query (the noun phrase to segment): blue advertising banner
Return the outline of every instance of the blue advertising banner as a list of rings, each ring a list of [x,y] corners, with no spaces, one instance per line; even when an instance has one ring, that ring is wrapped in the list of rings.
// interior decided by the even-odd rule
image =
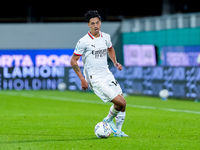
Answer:
[[[117,81],[119,82],[123,92],[131,94],[139,94],[153,96],[158,96],[160,91],[163,89],[167,89],[169,92],[169,96],[172,97],[182,98],[189,99],[200,99],[200,67],[166,67],[159,66],[155,67],[123,67],[122,71],[120,71],[114,67],[110,68],[113,73]]]
[[[58,85],[63,82],[66,83],[66,89],[69,90],[81,90],[81,83],[79,79],[79,78],[71,67],[61,67],[63,66],[58,67],[54,66],[55,67],[48,66],[44,66],[36,67],[38,66],[26,67],[20,67],[14,66],[16,67],[0,67],[0,91],[3,90],[54,90],[58,89]]]
[[[162,47],[161,51],[161,55],[162,65],[165,66],[199,66],[200,64],[200,46],[168,46],[166,47]]]
[[[14,49],[10,50],[0,50],[0,67],[16,67],[14,66],[21,67],[25,67],[38,66],[36,67],[45,66],[62,66],[66,67],[70,66],[70,60],[73,53],[74,49],[31,49],[18,49],[12,50]],[[77,63],[81,66],[83,66],[81,59]]]
[[[76,75],[70,65],[70,61],[74,51],[74,49],[19,49],[5,50],[1,49],[0,52],[0,90],[43,90],[41,89],[56,90],[59,83],[63,83],[63,82],[67,83],[67,89],[72,90],[80,90],[80,85],[79,81],[75,75]],[[78,62],[79,66],[83,66],[82,58],[80,58]]]
[[[110,69],[119,83],[124,93],[145,95],[152,96],[158,96],[161,89],[167,89],[169,92],[169,96],[172,97],[182,98],[189,99],[200,99],[200,67],[164,67],[160,66],[154,67],[141,67],[123,67],[122,71],[119,71],[116,67],[111,67]],[[30,67],[0,67],[0,90],[56,90],[59,84],[65,82],[67,90],[81,90],[81,83],[79,78],[71,67],[61,67],[41,66],[39,67],[35,66]],[[81,71],[83,68],[81,66]]]

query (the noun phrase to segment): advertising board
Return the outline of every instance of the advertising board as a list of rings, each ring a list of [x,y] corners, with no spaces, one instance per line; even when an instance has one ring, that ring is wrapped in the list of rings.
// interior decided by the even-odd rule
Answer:
[[[25,67],[38,66],[36,67],[45,66],[61,66],[66,67],[70,66],[70,60],[73,53],[74,49],[35,49],[37,50],[31,49],[20,49],[12,50],[14,49],[10,50],[0,50],[0,67],[15,67],[13,66],[21,67]],[[81,59],[77,63],[81,66],[83,66]]]
[[[66,83],[67,87],[66,89],[69,90],[81,90],[81,84],[79,78],[71,67],[65,67],[59,66],[61,67],[42,66],[38,67],[34,66],[30,67],[0,67],[0,90],[56,90],[58,86],[59,83]]]
[[[1,49],[0,52],[0,90],[37,90],[46,89],[53,90],[57,89],[58,84],[62,82],[67,83],[67,89],[72,90],[80,90],[79,81],[75,73],[72,68],[69,68],[71,59],[74,49],[35,49],[37,50],[31,49],[19,49],[5,50]],[[81,59],[78,61],[79,66],[83,66],[83,63]]]
[[[166,46],[161,48],[161,55],[162,65],[165,66],[200,66],[200,46]]]
[[[123,47],[124,57],[124,65],[127,66],[155,66],[156,64],[156,53],[155,46],[153,45],[137,45],[132,44],[128,45],[124,45]]]
[[[122,71],[117,70],[115,67],[111,67],[111,70],[119,83],[124,93],[145,95],[152,96],[158,96],[160,90],[165,89],[169,90],[169,96],[172,97],[182,98],[189,99],[200,99],[200,67],[166,67],[158,66],[156,67],[123,67]],[[49,90],[53,90],[57,89],[57,85],[62,82],[66,83],[67,87],[66,90],[81,90],[81,83],[78,77],[74,71],[71,67],[60,67],[42,66],[38,67],[34,66],[32,67],[0,67],[0,90],[41,90],[45,89]],[[83,69],[81,66],[81,70]]]
[[[131,94],[138,94],[154,96],[158,96],[159,92],[163,89],[167,89],[169,92],[169,96],[173,97],[191,99],[200,99],[200,68],[198,67],[166,67],[158,66],[156,67],[123,67],[123,71],[118,71],[115,67],[111,68],[111,70],[116,78],[120,84],[122,89],[123,89],[123,92]]]

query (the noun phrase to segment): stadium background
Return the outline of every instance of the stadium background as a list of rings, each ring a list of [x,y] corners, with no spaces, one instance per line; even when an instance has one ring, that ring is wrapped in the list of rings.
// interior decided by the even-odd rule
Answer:
[[[197,1],[189,0],[119,1],[63,1],[59,0],[53,1],[21,0],[23,1],[1,1],[0,6],[0,129],[0,150],[63,150],[104,149],[149,150],[196,150],[200,149],[199,128],[200,120],[199,93],[200,69],[198,64],[200,41],[200,8]],[[125,138],[116,138],[112,135],[106,139],[100,139],[95,136],[94,131],[95,125],[102,120],[108,113],[111,103],[105,103],[91,91],[80,92],[80,80],[69,65],[69,61],[74,49],[75,45],[79,38],[86,34],[89,29],[83,15],[88,9],[97,9],[101,15],[103,21],[101,30],[110,34],[116,51],[118,61],[124,65],[121,72],[114,68],[109,60],[110,68],[122,87],[124,92],[130,94],[124,94],[126,101],[126,118],[122,130],[131,137]],[[164,88],[169,90],[170,96],[169,100],[161,100],[157,93]],[[63,91],[57,90],[57,85],[62,82],[67,83],[67,90]],[[82,65],[81,60],[78,65]]]
[[[92,2],[88,4],[80,1],[77,6],[76,2],[65,3],[64,1],[48,2],[30,1],[12,2],[12,6],[9,2],[2,2],[0,12],[0,69],[0,90],[40,90],[45,89],[56,90],[59,83],[64,81],[67,85],[67,90],[80,90],[80,81],[69,66],[69,60],[77,41],[89,30],[84,20],[83,14],[90,9],[97,9],[102,17],[103,24],[101,30],[110,34],[112,39],[113,45],[116,50],[118,61],[124,65],[124,69],[121,73],[114,69],[109,61],[111,69],[123,88],[124,92],[132,94],[140,94],[157,96],[160,90],[165,88],[169,90],[171,97],[176,97],[190,99],[196,99],[200,98],[200,71],[198,61],[198,56],[200,52],[200,17],[199,8],[195,1],[189,0],[182,1],[178,0],[173,1],[167,0],[158,0],[151,2],[138,1],[131,4],[128,1],[120,4],[109,3],[96,5]],[[134,51],[133,56],[124,58],[124,45],[140,46],[139,47],[150,45],[154,47],[156,58],[155,63],[149,64],[147,58],[139,57],[140,52]],[[126,67],[125,61],[139,60]],[[153,59],[154,53],[146,54]],[[147,60],[147,63],[141,65],[142,60]]]

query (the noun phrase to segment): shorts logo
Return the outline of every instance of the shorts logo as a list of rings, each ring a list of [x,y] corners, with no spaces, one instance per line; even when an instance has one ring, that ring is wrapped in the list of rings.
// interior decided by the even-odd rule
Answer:
[[[110,97],[105,93],[102,94],[106,97]]]

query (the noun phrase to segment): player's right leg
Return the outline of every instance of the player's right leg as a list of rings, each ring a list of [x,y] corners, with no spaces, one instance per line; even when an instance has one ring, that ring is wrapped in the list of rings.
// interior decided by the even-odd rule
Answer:
[[[118,131],[115,124],[114,124],[113,120],[121,111],[125,111],[126,102],[125,101],[122,96],[118,94],[119,95],[115,96],[115,98],[110,101],[114,104],[110,107],[108,115],[103,120],[103,122],[107,122],[110,126],[112,130],[112,131],[114,134],[118,132]]]
[[[118,95],[111,101],[114,105],[114,109],[118,111],[125,112],[126,106],[126,102],[124,98],[122,97],[124,96]]]
[[[117,133],[114,133],[114,136],[117,137],[128,137],[127,133],[126,135],[123,131],[121,131],[123,123],[124,123],[125,118],[126,114],[125,109],[126,111],[126,102],[123,96],[119,95],[120,97],[120,99],[119,99],[121,103],[121,107],[123,107],[116,117],[115,116],[116,122],[116,127],[118,131]],[[115,103],[112,101],[114,104],[115,105],[119,104],[115,101]]]
[[[126,101],[125,100],[121,95],[118,95],[111,101],[114,105],[111,106],[109,112],[107,116],[103,121],[108,123],[111,127],[112,130],[114,134],[114,136],[119,137],[128,137],[128,135],[127,135],[123,132],[121,130],[123,122],[124,122],[125,116]],[[114,117],[115,117],[118,116],[117,121],[118,121],[117,124],[118,127],[117,128],[113,121]]]
[[[105,102],[112,102],[113,104],[110,108],[108,115],[103,120],[103,122],[107,122],[111,127],[112,131],[114,134],[121,133],[121,128],[124,121],[125,115],[124,116],[121,114],[125,114],[126,104],[126,102],[124,98],[121,94],[122,92],[120,86],[117,91],[115,88],[114,90],[112,86],[107,83],[103,82],[94,82],[93,85],[93,89],[94,93],[98,96]],[[114,124],[113,120],[116,116],[118,117],[118,121],[117,126]],[[116,115],[120,114],[121,118],[119,116]],[[117,87],[118,87],[118,85],[114,85]],[[121,122],[120,120],[121,119]]]

